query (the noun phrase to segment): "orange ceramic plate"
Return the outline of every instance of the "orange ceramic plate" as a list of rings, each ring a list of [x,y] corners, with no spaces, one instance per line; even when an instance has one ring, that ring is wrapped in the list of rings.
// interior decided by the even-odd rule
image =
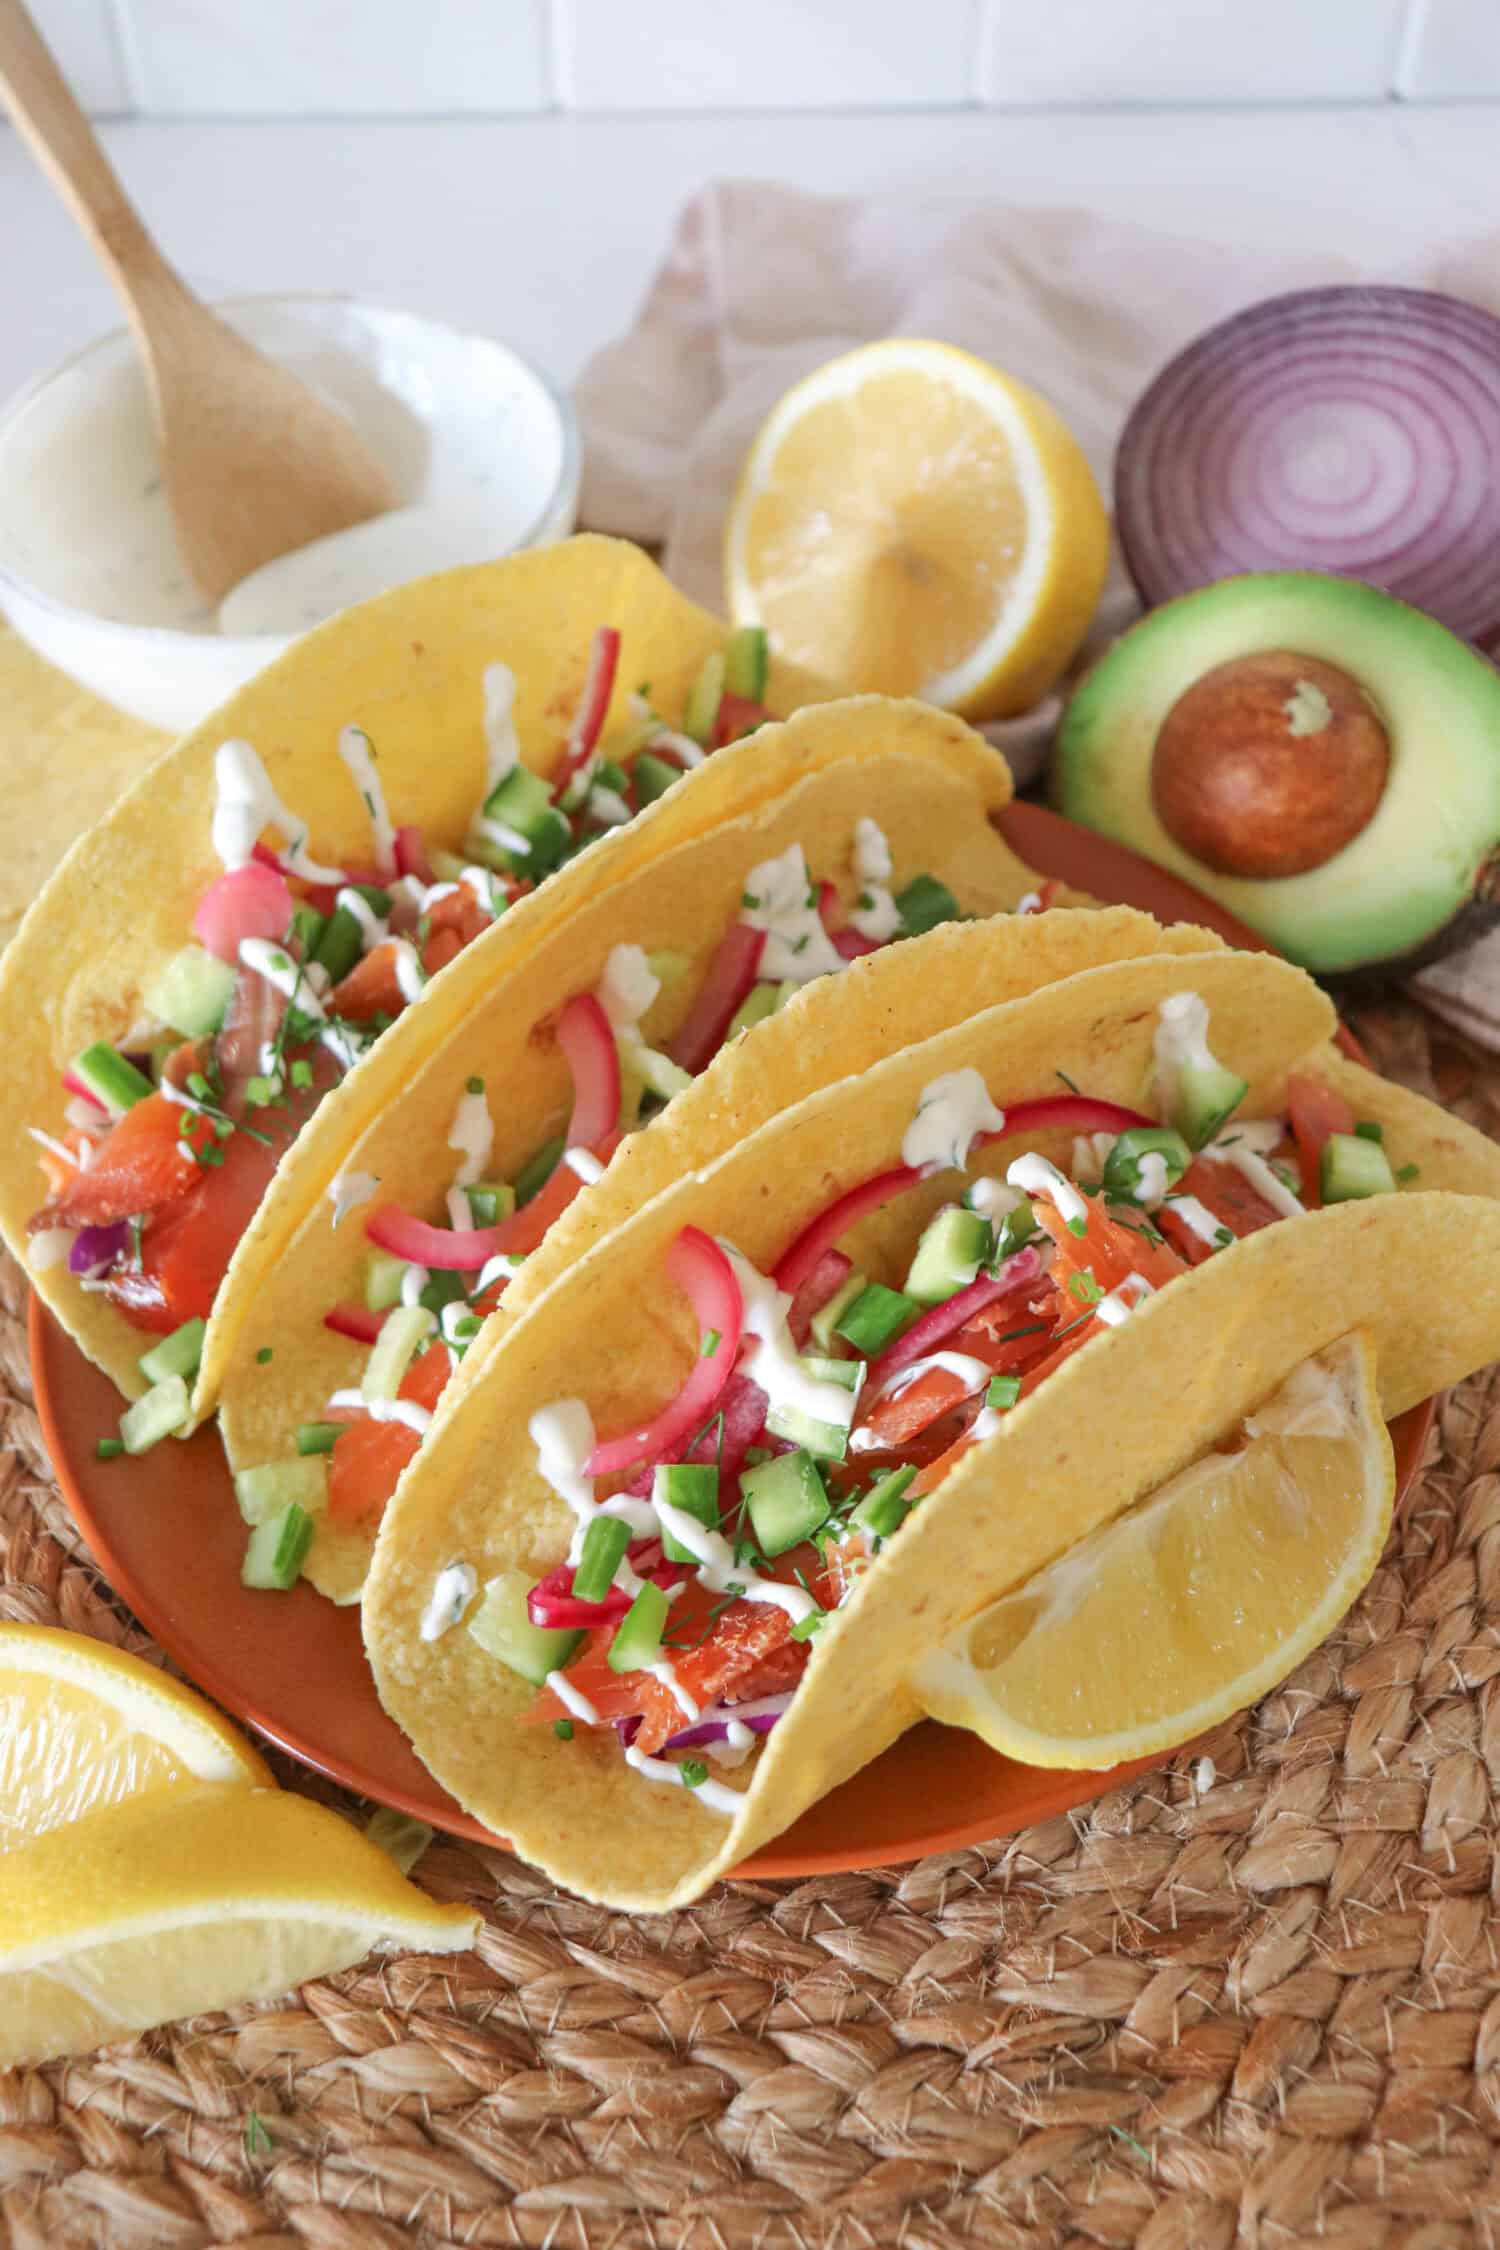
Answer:
[[[164,1443],[145,1456],[97,1460],[96,1441],[118,1427],[119,1396],[33,1297],[30,1326],[32,1372],[44,1437],[69,1508],[109,1583],[188,1675],[230,1711],[301,1761],[366,1796],[458,1835],[496,1842],[440,1789],[377,1700],[363,1652],[357,1609],[334,1609],[304,1583],[285,1596],[253,1592],[239,1583],[244,1533],[219,1439],[210,1426],[186,1443]],[[819,1804],[739,1872],[757,1876],[802,1876],[898,1862],[995,1838],[1091,1799],[1160,1760],[1100,1773],[1041,1771],[1000,1758],[968,1733],[924,1723]],[[1036,807],[1016,803],[1000,817],[1008,841],[1030,864],[1111,902],[1136,905],[1167,921],[1197,918],[1246,946],[1263,943],[1213,904],[1132,853]],[[1417,1474],[1433,1412],[1430,1401],[1392,1425],[1400,1496]]]

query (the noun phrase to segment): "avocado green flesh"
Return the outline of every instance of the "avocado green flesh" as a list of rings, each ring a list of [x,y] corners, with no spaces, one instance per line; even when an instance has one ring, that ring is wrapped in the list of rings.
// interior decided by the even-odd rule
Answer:
[[[1294,960],[1315,971],[1336,972],[1412,952],[1441,931],[1471,897],[1480,867],[1500,840],[1500,677],[1483,658],[1427,616],[1362,583],[1307,573],[1276,573],[1228,580],[1160,607],[1125,634],[1080,684],[1063,719],[1053,760],[1053,795],[1064,814],[1137,850],[1216,898]],[[1385,792],[1368,827],[1319,869],[1273,881],[1220,875],[1180,847],[1158,819],[1151,798],[1151,760],[1160,726],[1180,696],[1209,670],[1236,658],[1273,649],[1291,649],[1341,667],[1366,689],[1387,724],[1391,760]]]

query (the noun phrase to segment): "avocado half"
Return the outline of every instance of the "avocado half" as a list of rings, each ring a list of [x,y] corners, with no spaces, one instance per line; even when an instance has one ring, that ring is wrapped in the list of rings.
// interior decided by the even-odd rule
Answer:
[[[1433,619],[1363,582],[1292,571],[1227,579],[1159,607],[1126,632],[1079,683],[1060,726],[1051,769],[1054,801],[1066,815],[1132,847],[1216,897],[1293,960],[1329,975],[1379,965],[1413,967],[1467,941],[1500,916],[1489,894],[1500,872],[1500,671]]]

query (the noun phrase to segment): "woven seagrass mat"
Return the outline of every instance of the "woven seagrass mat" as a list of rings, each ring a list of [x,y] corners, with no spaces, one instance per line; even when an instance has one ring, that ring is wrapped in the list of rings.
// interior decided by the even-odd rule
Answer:
[[[439,1841],[418,1866],[424,1885],[483,1907],[480,1948],[457,1962],[408,1957],[307,1986],[284,2003],[178,2024],[77,2063],[0,2076],[0,2243],[138,2250],[396,2250],[396,2245],[523,2244],[566,2250],[863,2250],[872,2245],[1209,2250],[1493,2250],[1500,2241],[1500,1956],[1493,1902],[1500,1765],[1500,1369],[1467,1384],[1443,1404],[1430,1460],[1367,1595],[1336,1638],[1255,1713],[1211,1742],[1213,1773],[1193,1760],[1006,1841],[891,1872],[723,1887],[692,1911],[656,1920],[622,1918],[569,1899],[505,1856]],[[95,1574],[52,1483],[29,1398],[22,1286],[14,1267],[0,1274],[0,1616],[60,1624],[155,1654]],[[1491,1130],[1500,1128],[1500,1070],[1468,1057],[1411,1009],[1392,1007],[1357,1023],[1380,1065]],[[282,1762],[283,1781],[347,1803]]]

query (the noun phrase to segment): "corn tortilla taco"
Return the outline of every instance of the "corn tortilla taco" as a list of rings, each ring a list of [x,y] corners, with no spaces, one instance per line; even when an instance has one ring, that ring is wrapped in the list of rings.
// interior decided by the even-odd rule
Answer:
[[[674,781],[812,687],[768,665],[763,641],[727,631],[680,596],[635,547],[583,536],[558,546],[399,588],[317,629],[155,764],[70,851],[30,910],[0,969],[0,1013],[11,1057],[0,1227],[46,1301],[129,1398],[166,1383],[148,1418],[156,1432],[184,1428],[211,1405],[236,1307],[251,1298],[301,1215],[294,1173],[280,1161],[314,1111],[334,1135],[372,1112],[438,1044],[490,967],[500,976],[584,899],[723,815],[715,788],[680,799]],[[740,762],[725,792],[732,809],[783,782],[775,750],[761,763]],[[1000,760],[991,760],[994,801],[1008,792]]]
[[[653,1196],[496,1329],[482,1366],[464,1371],[385,1515],[364,1599],[365,1639],[381,1698],[443,1786],[554,1878],[609,1905],[656,1911],[689,1901],[915,1721],[912,1666],[953,1627],[1203,1455],[1307,1358],[1357,1327],[1374,1345],[1382,1411],[1394,1415],[1500,1349],[1500,1150],[1450,1120],[1328,1060],[1331,1006],[1302,973],[1272,958],[1205,951],[1106,962],[990,1008],[815,1092]]]

